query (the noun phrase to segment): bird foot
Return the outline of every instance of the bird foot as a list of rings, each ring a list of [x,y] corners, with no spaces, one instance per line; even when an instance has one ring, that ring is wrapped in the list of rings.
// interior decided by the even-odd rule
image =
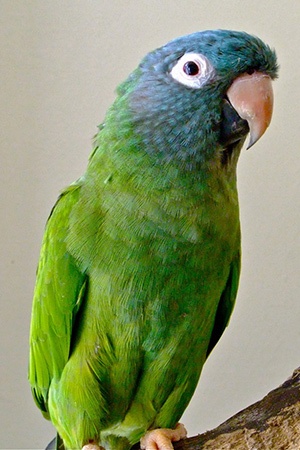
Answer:
[[[181,439],[186,438],[187,432],[183,424],[178,423],[174,429],[162,428],[148,431],[140,440],[140,445],[141,449],[146,450],[173,450],[172,442],[178,441]]]
[[[83,450],[105,450],[105,449],[94,442],[90,442],[90,443],[83,446],[82,449]]]

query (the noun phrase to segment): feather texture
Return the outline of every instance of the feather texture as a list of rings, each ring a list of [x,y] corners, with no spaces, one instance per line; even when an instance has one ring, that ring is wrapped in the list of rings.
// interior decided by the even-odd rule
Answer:
[[[37,276],[32,315],[29,377],[35,399],[45,416],[52,420],[67,448],[80,448],[92,439],[109,449],[125,450],[138,441],[147,430],[156,427],[174,427],[188,404],[197,384],[203,364],[227,325],[236,297],[240,267],[240,233],[238,199],[236,185],[236,163],[249,127],[228,150],[221,140],[222,112],[226,91],[234,79],[241,73],[254,68],[275,77],[277,69],[275,54],[259,40],[244,33],[224,31],[196,33],[179,39],[148,55],[118,91],[118,95],[97,135],[94,149],[84,176],[64,191],[54,207],[46,226]],[[189,89],[171,78],[170,70],[185,52],[204,53],[214,68],[214,77],[198,89]]]

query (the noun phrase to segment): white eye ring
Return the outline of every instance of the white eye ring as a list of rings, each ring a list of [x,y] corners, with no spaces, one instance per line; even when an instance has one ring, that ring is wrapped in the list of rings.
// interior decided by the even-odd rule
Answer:
[[[212,78],[215,72],[214,68],[209,61],[204,55],[196,53],[186,53],[180,58],[172,69],[170,73],[173,78],[180,83],[188,87],[198,89],[202,87],[208,80]]]

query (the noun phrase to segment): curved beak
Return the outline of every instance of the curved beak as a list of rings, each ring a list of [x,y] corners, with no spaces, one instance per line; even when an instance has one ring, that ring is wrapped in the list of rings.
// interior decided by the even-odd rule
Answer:
[[[273,93],[271,80],[270,76],[260,72],[255,72],[251,75],[246,73],[241,75],[234,80],[227,92],[227,96],[229,101],[240,117],[248,122],[250,133],[250,138],[247,149],[249,149],[265,132],[271,121],[273,106]]]

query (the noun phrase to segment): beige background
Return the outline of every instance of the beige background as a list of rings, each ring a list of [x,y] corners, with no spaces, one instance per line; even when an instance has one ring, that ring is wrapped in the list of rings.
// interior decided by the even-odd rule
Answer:
[[[32,401],[27,379],[28,334],[32,294],[39,249],[45,221],[60,189],[78,177],[84,171],[91,146],[91,140],[108,106],[113,100],[115,87],[134,68],[145,53],[179,35],[210,28],[226,28],[244,30],[257,35],[276,48],[281,66],[280,78],[275,84],[275,112],[270,129],[254,148],[242,154],[239,166],[239,181],[243,243],[243,269],[237,305],[229,328],[206,365],[199,387],[184,417],[190,435],[214,426],[261,396],[288,376],[299,363],[300,333],[300,275],[299,236],[300,214],[300,157],[299,94],[300,2],[296,0],[226,0],[174,0],[130,1],[54,0],[0,0],[0,68],[1,210],[1,315],[0,448],[44,448],[54,434],[51,425],[44,420]]]

